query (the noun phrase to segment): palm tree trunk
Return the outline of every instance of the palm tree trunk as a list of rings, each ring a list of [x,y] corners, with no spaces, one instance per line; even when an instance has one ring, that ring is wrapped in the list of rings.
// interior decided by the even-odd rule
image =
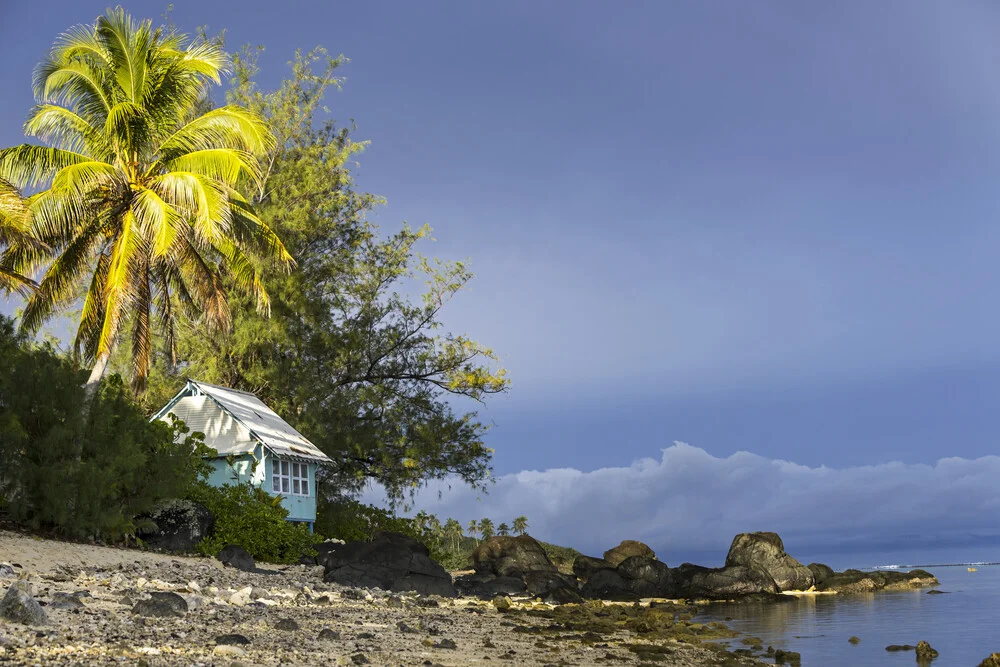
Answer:
[[[100,383],[105,373],[109,360],[109,355],[105,354],[97,358],[89,378],[85,386],[85,405],[88,410],[95,396]]]

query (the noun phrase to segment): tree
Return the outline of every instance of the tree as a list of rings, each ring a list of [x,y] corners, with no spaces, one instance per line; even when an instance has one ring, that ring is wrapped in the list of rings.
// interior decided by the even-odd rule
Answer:
[[[28,266],[42,248],[30,234],[30,220],[27,202],[13,185],[0,178],[0,249],[9,249],[6,261],[0,260],[0,292],[17,293],[27,298],[36,283],[22,273],[24,266]]]
[[[510,527],[505,523],[501,523],[497,528],[497,534],[501,536],[508,536],[510,533]]]
[[[265,286],[274,297],[270,320],[262,318],[250,308],[235,308],[232,331],[211,337],[192,325],[182,327],[177,339],[184,372],[166,372],[150,380],[149,409],[157,409],[182,386],[184,375],[256,393],[335,461],[320,480],[320,493],[355,495],[370,478],[381,484],[397,502],[428,479],[455,476],[480,489],[489,483],[491,451],[482,441],[487,429],[473,412],[455,412],[461,398],[479,402],[507,388],[508,381],[493,351],[469,338],[441,331],[440,312],[472,276],[466,264],[431,260],[417,255],[418,244],[427,242],[430,230],[403,228],[386,236],[365,217],[381,200],[354,190],[348,165],[365,145],[354,141],[349,131],[321,118],[324,92],[338,85],[337,71],[344,61],[319,50],[295,56],[292,76],[273,92],[261,92],[254,82],[256,67],[252,51],[234,58],[237,84],[229,99],[266,119],[276,138],[275,148],[264,157],[262,177],[252,200],[262,220],[282,238],[300,266],[292,274],[264,276]],[[420,301],[405,295],[421,277],[429,286]]]
[[[517,517],[513,521],[513,530],[515,534],[520,535],[524,535],[528,527],[528,522],[527,517],[522,515]]]
[[[478,529],[484,540],[488,539],[493,536],[495,532],[493,522],[488,518],[480,519]]]
[[[152,26],[151,21],[137,21],[117,7],[91,25],[73,27],[61,36],[35,74],[36,105],[25,125],[25,133],[44,143],[24,144],[0,151],[0,177],[22,191],[41,188],[27,200],[33,234],[51,249],[39,285],[25,305],[20,327],[32,333],[56,312],[84,295],[74,346],[94,367],[87,386],[91,396],[121,338],[130,336],[129,367],[135,389],[142,389],[151,361],[154,327],[161,328],[167,353],[172,357],[175,327],[179,314],[202,315],[201,330],[224,330],[232,320],[226,292],[234,288],[249,295],[258,313],[267,314],[270,302],[262,280],[261,261],[273,261],[289,267],[293,260],[277,236],[259,218],[243,193],[260,183],[263,171],[257,157],[272,148],[275,140],[260,117],[235,104],[201,113],[209,87],[227,71],[227,57],[221,45]],[[39,266],[7,251],[1,264]]]
[[[479,531],[479,525],[476,520],[472,519],[468,524],[467,529],[469,536],[475,538]]]
[[[444,533],[445,537],[449,542],[450,547],[453,554],[457,554],[460,549],[462,537],[464,536],[461,524],[455,518],[448,518],[444,525]]]

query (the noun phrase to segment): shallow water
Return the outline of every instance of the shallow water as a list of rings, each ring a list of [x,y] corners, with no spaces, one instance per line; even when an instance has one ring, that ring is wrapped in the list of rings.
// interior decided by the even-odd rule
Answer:
[[[941,582],[937,590],[948,591],[947,595],[927,595],[928,589],[853,595],[805,596],[784,604],[760,605],[712,605],[707,617],[711,620],[734,619],[727,623],[732,629],[763,639],[763,645],[800,652],[804,667],[870,666],[911,666],[916,664],[914,652],[888,653],[884,648],[892,643],[916,645],[919,640],[927,640],[941,654],[932,667],[975,667],[992,652],[1000,652],[1000,566],[982,565],[972,574],[965,567],[936,567],[931,570]],[[854,646],[847,641],[853,635],[862,641]]]

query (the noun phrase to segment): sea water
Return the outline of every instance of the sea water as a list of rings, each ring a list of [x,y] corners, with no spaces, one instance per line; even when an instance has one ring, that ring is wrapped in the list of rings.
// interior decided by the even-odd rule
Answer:
[[[1000,565],[973,565],[978,571],[969,573],[968,564],[927,567],[941,582],[935,589],[948,593],[941,595],[928,594],[928,589],[863,594],[804,596],[790,602],[762,605],[717,604],[709,607],[705,620],[721,620],[732,617],[726,624],[736,631],[760,638],[764,645],[800,652],[804,667],[912,666],[916,664],[914,651],[893,653],[885,650],[887,645],[915,645],[921,640],[928,641],[941,655],[932,663],[933,667],[975,667],[991,653],[1000,652]],[[860,638],[861,642],[854,646],[848,641],[853,636]],[[742,647],[738,639],[731,644],[732,648]]]

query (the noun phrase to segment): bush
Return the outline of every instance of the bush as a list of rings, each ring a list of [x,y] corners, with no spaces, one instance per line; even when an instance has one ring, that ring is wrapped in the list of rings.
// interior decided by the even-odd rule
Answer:
[[[347,541],[368,541],[379,529],[403,534],[420,539],[421,535],[416,529],[412,520],[395,516],[392,512],[345,497],[328,498],[320,496],[317,512],[316,531],[328,537]]]
[[[197,551],[209,556],[215,556],[227,545],[234,544],[243,547],[257,560],[275,563],[296,563],[302,555],[316,555],[314,545],[323,540],[321,535],[310,533],[306,526],[293,524],[286,520],[288,512],[281,504],[280,497],[273,496],[250,484],[228,484],[221,487],[213,487],[203,482],[196,485],[188,497],[205,505],[215,516],[214,532],[198,544]]]
[[[83,388],[87,373],[57,352],[50,344],[34,346],[15,331],[11,320],[0,316],[0,502],[12,520],[29,528],[49,530],[61,535],[115,540],[136,535],[135,516],[147,512],[161,499],[186,495],[206,466],[200,456],[206,451],[200,437],[187,436],[183,423],[149,423],[118,375],[105,379],[88,409]]]

